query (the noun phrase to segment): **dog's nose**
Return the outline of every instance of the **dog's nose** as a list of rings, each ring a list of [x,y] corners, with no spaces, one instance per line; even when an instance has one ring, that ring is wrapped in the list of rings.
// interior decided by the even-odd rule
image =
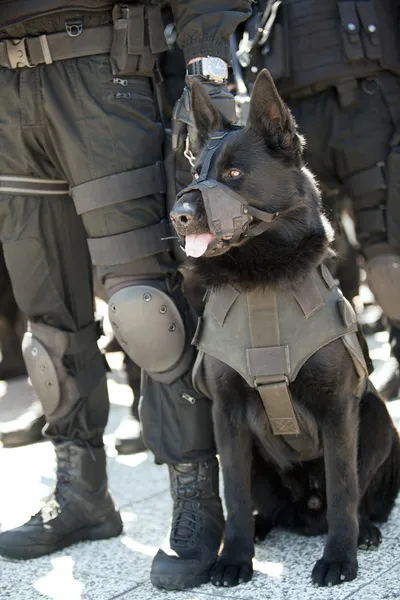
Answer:
[[[195,219],[196,213],[196,207],[190,203],[185,201],[181,203],[177,203],[171,211],[170,216],[173,221],[181,226],[186,227]]]

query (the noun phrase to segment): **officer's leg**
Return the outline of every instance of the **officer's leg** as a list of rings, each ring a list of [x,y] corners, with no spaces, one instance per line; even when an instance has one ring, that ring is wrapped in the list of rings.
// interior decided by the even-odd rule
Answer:
[[[13,292],[10,278],[6,266],[2,246],[0,246],[0,371],[0,380],[7,380],[28,375],[22,353],[21,343],[26,327],[25,319],[18,307]],[[33,398],[32,403],[27,407],[18,400],[13,399],[12,419],[5,420],[5,415],[0,414],[0,439],[4,447],[14,447],[27,445],[43,439],[41,431],[45,424],[45,420],[40,402]]]
[[[352,124],[357,130],[358,136],[353,136],[348,148],[347,159],[351,169],[351,174],[343,179],[348,192],[352,199],[358,240],[365,257],[368,282],[391,327],[390,335],[393,355],[400,365],[400,115],[400,78],[385,72],[375,79],[365,80],[361,83],[360,95],[361,101],[356,122]],[[397,395],[399,388],[399,378],[398,373],[381,391],[389,397]]]
[[[21,349],[21,339],[23,335],[25,327],[24,320],[16,303],[4,258],[2,246],[0,244],[0,356],[0,380],[6,380],[21,376],[26,375],[26,369]]]
[[[98,328],[93,319],[93,302],[90,260],[82,224],[69,197],[41,196],[32,197],[0,195],[0,233],[3,244],[5,259],[18,305],[29,320],[29,328],[23,339],[23,351],[32,385],[42,403],[47,422],[45,434],[54,444],[58,462],[56,487],[53,496],[29,522],[18,528],[0,534],[0,553],[5,556],[23,559],[50,553],[81,540],[106,538],[119,534],[122,528],[121,520],[108,493],[105,469],[105,456],[102,438],[108,415],[108,399],[103,362],[97,346]]]
[[[115,442],[115,448],[119,454],[133,454],[141,452],[146,449],[142,438],[141,427],[139,420],[139,407],[141,380],[141,369],[124,353],[124,366],[128,384],[131,388],[133,396],[133,401],[126,415],[124,415],[114,434]],[[99,282],[96,270],[94,270],[94,292],[95,296],[107,302],[107,296],[103,285]],[[123,350],[114,335],[103,350],[104,353],[124,352]]]
[[[57,134],[54,140],[57,153],[66,169],[76,207],[83,218],[93,263],[108,294],[110,319],[118,341],[133,361],[146,371],[141,412],[144,439],[158,461],[168,463],[174,507],[170,541],[174,553],[159,552],[153,564],[152,579],[156,585],[175,588],[191,586],[206,580],[216,557],[222,536],[223,518],[218,492],[218,476],[212,428],[210,401],[193,391],[191,378],[194,350],[190,343],[194,328],[190,310],[180,287],[181,281],[170,251],[165,200],[165,184],[161,167],[163,134],[153,97],[152,81],[146,77],[124,77],[126,85],[113,84],[108,56],[81,59],[55,64],[61,85],[42,79],[42,92],[51,111],[49,117]],[[73,116],[73,138],[69,126],[70,105],[75,105],[77,114]],[[64,78],[75,82],[75,91],[64,83]],[[77,88],[81,101],[76,105]]]

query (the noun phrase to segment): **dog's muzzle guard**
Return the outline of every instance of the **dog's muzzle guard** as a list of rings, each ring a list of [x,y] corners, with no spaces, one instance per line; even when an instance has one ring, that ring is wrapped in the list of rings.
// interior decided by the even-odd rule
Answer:
[[[235,244],[241,236],[254,236],[263,232],[278,213],[268,213],[250,206],[247,200],[241,195],[219,181],[209,178],[209,173],[213,157],[220,143],[229,132],[217,132],[211,135],[205,152],[205,156],[199,178],[194,182],[179,192],[176,199],[179,200],[187,194],[195,190],[199,190],[202,196],[209,229],[215,238],[209,245],[210,249],[214,248],[222,238],[228,239]],[[249,226],[254,217],[263,222],[249,230]]]

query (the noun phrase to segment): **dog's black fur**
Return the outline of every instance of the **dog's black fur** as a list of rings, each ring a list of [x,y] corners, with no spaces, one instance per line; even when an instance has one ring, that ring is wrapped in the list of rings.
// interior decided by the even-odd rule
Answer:
[[[307,361],[290,387],[295,409],[304,431],[315,442],[315,459],[306,462],[278,436],[273,436],[258,392],[250,387],[232,368],[207,355],[204,360],[204,375],[213,404],[215,435],[223,473],[226,502],[228,513],[223,549],[210,578],[215,585],[234,585],[251,579],[254,538],[262,539],[273,526],[280,525],[307,535],[329,532],[322,558],[313,566],[312,579],[316,585],[335,585],[357,576],[357,545],[368,549],[381,543],[380,530],[370,521],[386,521],[400,488],[400,449],[398,436],[384,403],[372,389],[359,400],[355,396],[358,380],[350,357],[342,342],[338,340],[322,348]],[[231,130],[220,145],[208,176],[232,187],[248,200],[249,204],[266,211],[280,213],[265,232],[256,237],[243,237],[233,245],[229,239],[222,241],[214,253],[207,250],[203,256],[192,261],[192,267],[209,288],[233,284],[237,289],[250,290],[260,287],[290,285],[306,276],[312,268],[327,257],[332,231],[322,212],[318,188],[312,176],[303,165],[301,156],[303,143],[290,112],[280,99],[269,73],[263,70],[253,89],[248,126],[240,130]],[[192,190],[178,201],[170,215],[180,236],[209,231],[200,191]],[[220,118],[200,86],[194,86],[192,98],[195,120],[203,147],[211,132],[221,127]],[[204,155],[200,154],[196,170],[200,170]],[[257,513],[254,528],[254,508]],[[323,455],[317,453],[322,445]]]

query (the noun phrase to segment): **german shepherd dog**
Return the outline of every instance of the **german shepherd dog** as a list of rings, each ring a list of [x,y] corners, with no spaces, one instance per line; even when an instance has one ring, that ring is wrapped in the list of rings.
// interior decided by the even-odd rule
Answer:
[[[360,399],[356,395],[358,380],[350,355],[339,339],[320,348],[303,366],[289,387],[296,415],[301,415],[302,430],[314,441],[315,455],[310,461],[273,435],[259,394],[233,368],[206,354],[203,360],[203,379],[212,402],[216,442],[223,474],[227,514],[223,549],[210,575],[213,585],[233,586],[251,579],[255,539],[262,539],[272,527],[279,525],[307,535],[328,533],[324,553],[312,569],[312,582],[319,586],[329,586],[352,580],[357,576],[357,546],[366,549],[381,544],[381,533],[372,521],[384,521],[388,518],[400,487],[400,449],[398,436],[384,403],[373,389],[369,388]],[[212,132],[223,130],[227,132],[208,166],[208,179],[222,183],[246,199],[250,207],[277,215],[259,235],[247,235],[261,223],[255,216],[240,236],[224,236],[215,243],[208,222],[202,192],[198,189],[188,189],[177,201],[171,213],[172,222],[191,259],[191,267],[209,289],[221,289],[230,284],[240,291],[294,285],[329,256],[332,230],[322,211],[318,187],[302,161],[303,142],[290,111],[282,101],[268,72],[261,71],[252,92],[248,125],[242,129],[225,124],[199,83],[192,88],[192,105],[199,141],[199,151],[194,168],[194,181],[198,178],[207,156],[207,142]]]

